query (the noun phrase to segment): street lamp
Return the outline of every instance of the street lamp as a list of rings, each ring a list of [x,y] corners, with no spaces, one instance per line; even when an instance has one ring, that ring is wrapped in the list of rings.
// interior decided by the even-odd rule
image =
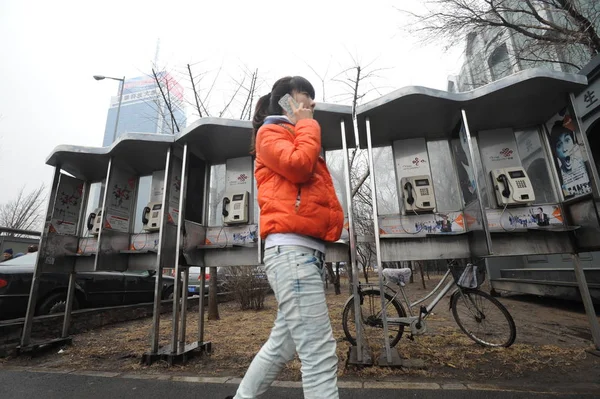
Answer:
[[[106,79],[117,80],[115,81],[120,81],[120,88],[119,101],[116,119],[114,131],[113,136],[113,144],[116,139],[118,125],[121,106],[123,95],[125,76],[122,78],[118,78],[110,77],[99,75],[94,75],[93,78],[98,81]]]

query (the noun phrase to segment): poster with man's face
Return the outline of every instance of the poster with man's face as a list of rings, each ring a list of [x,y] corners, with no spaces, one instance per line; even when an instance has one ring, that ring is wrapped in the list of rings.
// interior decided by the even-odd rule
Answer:
[[[550,141],[552,152],[558,172],[562,191],[565,198],[569,198],[591,193],[591,188],[589,176],[585,165],[584,160],[575,132],[576,127],[567,109],[560,112],[548,121],[546,125],[550,136]]]

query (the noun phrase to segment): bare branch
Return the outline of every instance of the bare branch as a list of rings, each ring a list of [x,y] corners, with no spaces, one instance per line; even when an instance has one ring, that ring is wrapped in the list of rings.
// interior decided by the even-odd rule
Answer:
[[[45,185],[42,184],[40,187],[28,193],[25,192],[25,187],[22,187],[13,201],[0,205],[0,226],[16,229],[25,230],[32,230],[40,227],[42,217],[41,212],[46,199],[45,194]]]

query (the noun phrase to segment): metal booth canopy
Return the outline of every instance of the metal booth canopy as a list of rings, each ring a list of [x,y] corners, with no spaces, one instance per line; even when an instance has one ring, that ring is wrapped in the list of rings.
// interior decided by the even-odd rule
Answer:
[[[110,158],[113,157],[118,160],[119,164],[127,166],[138,175],[148,175],[157,170],[164,170],[167,150],[173,143],[173,136],[141,133],[129,133],[122,136],[109,147],[90,147],[66,145],[57,146],[46,160],[46,164],[58,167],[77,178],[87,181],[95,182],[105,179]]]
[[[512,75],[468,92],[453,93],[422,87],[414,86],[402,88],[362,105],[357,108],[357,114],[361,148],[367,148],[365,118],[370,120],[373,147],[388,145],[394,140],[424,137],[428,139],[449,139],[461,118],[461,110],[466,110],[471,132],[506,127],[521,128],[543,123],[555,113],[567,105],[569,93],[578,93],[586,87],[587,80],[584,76],[541,69],[530,69]]]
[[[175,137],[175,141],[182,145],[187,144],[192,152],[197,156],[212,164],[220,164],[229,159],[250,155],[250,149],[253,129],[251,121],[211,117],[206,117],[198,120],[186,128]],[[322,146],[325,151],[342,149],[341,130],[340,122],[344,120],[346,140],[348,148],[354,148],[356,143],[352,121],[351,106],[322,103],[317,103],[314,116],[321,126],[322,134]]]

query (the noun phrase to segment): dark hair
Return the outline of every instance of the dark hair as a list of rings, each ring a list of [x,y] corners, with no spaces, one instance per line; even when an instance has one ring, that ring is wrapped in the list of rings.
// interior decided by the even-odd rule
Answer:
[[[300,76],[287,76],[276,81],[272,88],[271,92],[261,97],[257,102],[254,115],[252,120],[253,128],[253,132],[251,144],[251,153],[255,152],[256,135],[259,129],[263,124],[266,117],[270,115],[283,115],[283,110],[278,103],[281,98],[287,94],[292,94],[293,91],[307,93],[313,100],[315,97],[315,91],[311,83],[306,79]]]
[[[568,134],[574,142],[575,141],[574,132],[567,128],[563,126],[562,121],[556,121],[551,130],[550,136],[551,140],[552,147],[554,151],[556,150],[556,146],[559,140],[560,136],[564,134]]]

